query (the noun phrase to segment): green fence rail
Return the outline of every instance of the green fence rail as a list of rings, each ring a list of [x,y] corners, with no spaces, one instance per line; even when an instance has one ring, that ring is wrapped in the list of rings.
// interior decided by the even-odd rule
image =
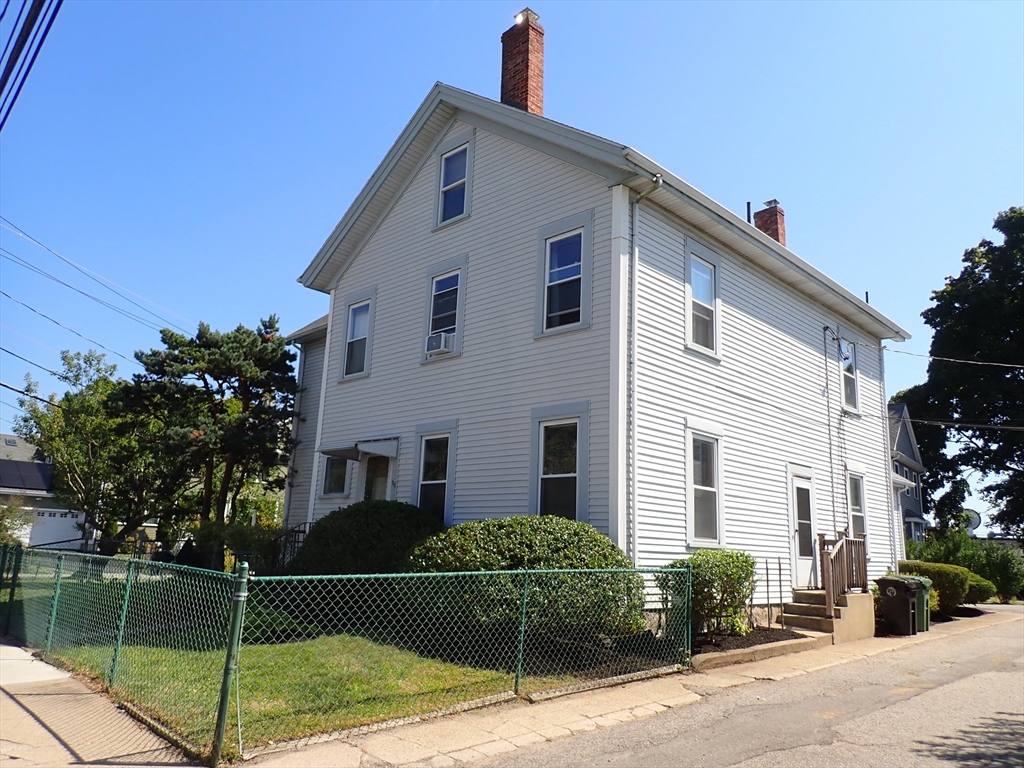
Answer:
[[[55,551],[0,547],[0,629],[19,643],[40,650],[48,661],[88,674],[105,683],[115,699],[174,738],[182,747],[215,765],[220,759],[254,755],[287,742],[312,742],[387,726],[396,720],[562,689],[583,689],[617,678],[637,678],[689,664],[691,650],[690,569],[583,570],[305,577],[264,577],[221,573],[173,565]]]

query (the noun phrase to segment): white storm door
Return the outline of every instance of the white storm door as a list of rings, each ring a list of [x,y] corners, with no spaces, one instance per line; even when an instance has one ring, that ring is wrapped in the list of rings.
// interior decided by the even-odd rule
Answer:
[[[813,480],[805,477],[791,477],[791,502],[792,541],[791,548],[793,560],[793,588],[803,589],[816,587],[816,573],[813,510]]]

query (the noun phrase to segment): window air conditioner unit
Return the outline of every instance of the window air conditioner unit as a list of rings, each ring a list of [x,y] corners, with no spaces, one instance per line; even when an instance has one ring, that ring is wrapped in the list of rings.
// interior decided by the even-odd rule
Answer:
[[[450,353],[454,350],[454,333],[439,332],[428,336],[426,340],[426,352],[428,356],[433,356]]]

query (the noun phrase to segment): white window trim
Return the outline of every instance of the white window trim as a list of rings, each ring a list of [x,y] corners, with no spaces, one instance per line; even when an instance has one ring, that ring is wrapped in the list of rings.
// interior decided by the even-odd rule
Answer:
[[[718,254],[692,238],[687,236],[686,242],[684,343],[685,349],[716,361],[721,361],[722,355],[721,326],[722,328],[721,273],[722,258]],[[691,334],[693,327],[693,305],[695,301],[692,286],[692,259],[695,257],[713,267],[714,277],[713,281],[714,303],[712,308],[714,313],[713,331],[714,337],[714,350],[692,342]]]
[[[414,463],[416,470],[416,482],[411,492],[410,503],[418,506],[422,476],[423,446],[424,440],[429,438],[447,436],[449,440],[448,451],[448,460],[446,474],[446,487],[444,521],[445,526],[452,526],[454,517],[454,497],[455,483],[458,418],[439,421],[416,425],[416,437]]]
[[[340,330],[341,345],[339,382],[368,377],[370,374],[373,342],[377,287],[373,287],[360,292],[351,294],[344,299],[342,303],[344,315]],[[349,328],[352,308],[364,304],[369,304],[368,325],[363,371],[351,374],[346,373]]]
[[[853,522],[853,513],[851,487],[851,479],[860,478],[861,488],[862,513],[864,520],[865,554],[870,557],[870,536],[867,494],[867,483],[865,469],[859,465],[847,464],[846,487],[847,518],[849,537],[855,537]]]
[[[468,219],[471,214],[473,178],[473,170],[475,150],[475,129],[467,129],[458,132],[447,138],[438,145],[435,151],[436,157],[435,186],[433,224],[432,232]],[[464,213],[443,221],[441,219],[443,158],[457,151],[465,146],[467,151]]]
[[[716,423],[697,417],[686,417],[685,438],[684,474],[686,486],[686,537],[688,548],[719,548],[725,546],[724,494],[723,481],[724,476],[723,467],[725,436],[723,427]],[[715,442],[716,447],[715,462],[715,473],[717,512],[717,540],[698,538],[694,535],[695,523],[694,488],[692,457],[694,452],[693,443],[694,437]]]
[[[529,514],[538,515],[540,511],[540,478],[543,467],[541,436],[542,426],[573,422],[577,422],[577,469],[576,520],[584,522],[589,521],[589,401],[578,402],[534,408],[531,412],[531,457]]]
[[[431,363],[450,358],[461,356],[463,339],[468,263],[468,255],[463,255],[435,265],[426,271],[426,303],[420,348],[421,352],[421,363]],[[456,327],[454,335],[454,347],[451,353],[440,355],[428,356],[426,352],[426,340],[430,333],[433,305],[433,291],[435,279],[455,273],[459,274],[458,296],[456,314]]]
[[[534,337],[539,339],[590,327],[591,321],[593,247],[593,208],[541,227],[538,232],[537,285],[535,307],[535,328]],[[548,246],[550,242],[575,233],[581,231],[580,322],[549,329],[546,328],[546,307],[548,279]]]
[[[321,454],[322,461],[321,472],[321,478],[318,497],[331,499],[338,498],[347,498],[351,496],[351,491],[353,483],[352,472],[352,462],[348,460]],[[344,491],[338,492],[328,492],[325,487],[327,482],[328,474],[328,463],[333,458],[339,461],[344,461],[346,466],[345,473],[345,487]]]
[[[852,414],[860,414],[860,410],[862,395],[862,390],[860,378],[859,355],[858,349],[859,343],[845,334],[840,330],[840,338],[837,344],[837,360],[839,368],[840,384],[839,391],[840,401],[843,411]],[[845,384],[846,376],[842,354],[842,346],[844,342],[853,348],[854,377],[854,383],[856,395],[856,406],[851,406],[846,403]]]

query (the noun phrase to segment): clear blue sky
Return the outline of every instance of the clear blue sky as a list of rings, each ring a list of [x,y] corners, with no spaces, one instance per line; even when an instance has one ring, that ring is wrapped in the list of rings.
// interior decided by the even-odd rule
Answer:
[[[165,308],[152,310],[192,331],[200,319],[224,331],[276,312],[287,332],[326,312],[326,297],[302,288],[295,282],[436,80],[497,99],[501,35],[525,3],[170,2],[66,2],[0,139],[0,213],[44,244]],[[906,351],[926,354],[930,335],[918,316],[947,275],[959,272],[962,251],[989,236],[996,212],[1024,202],[1024,3],[697,3],[562,3],[537,0],[533,6],[546,30],[546,116],[635,147],[742,216],[746,202],[778,198],[786,209],[789,247],[912,332]],[[7,293],[124,355],[158,345],[159,335],[6,260],[0,262],[0,282]],[[44,366],[59,368],[59,349],[85,350],[91,345],[3,297],[0,301],[1,345]],[[1,247],[87,291],[118,301],[46,252],[0,228]],[[890,393],[924,380],[926,359],[887,353],[887,382]],[[30,370],[47,392],[61,390],[58,381],[3,353],[0,379],[18,386]],[[13,408],[1,405],[0,430],[10,431]],[[126,376],[135,366],[110,355]]]

